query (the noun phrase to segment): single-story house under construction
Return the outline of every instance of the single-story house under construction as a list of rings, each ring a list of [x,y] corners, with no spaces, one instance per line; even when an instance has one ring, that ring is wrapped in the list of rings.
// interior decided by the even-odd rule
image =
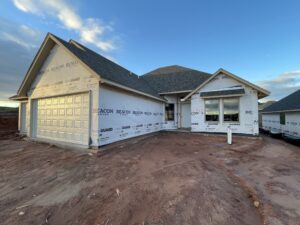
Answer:
[[[275,103],[268,107],[262,110],[262,125],[264,130],[268,131],[272,134],[276,134],[286,136],[287,138],[296,139],[300,140],[300,89]]]
[[[10,98],[20,102],[19,125],[20,132],[34,139],[52,142],[60,142],[88,147],[96,147],[143,134],[163,130],[186,128],[194,132],[214,132],[219,133],[226,132],[229,126],[234,133],[253,135],[258,135],[258,99],[268,96],[269,92],[227,71],[220,69],[213,74],[206,73],[179,66],[172,66],[160,68],[141,76],[138,76],[122,67],[87,48],[74,40],[67,42],[54,35],[49,33],[46,37],[32,63],[16,95]]]

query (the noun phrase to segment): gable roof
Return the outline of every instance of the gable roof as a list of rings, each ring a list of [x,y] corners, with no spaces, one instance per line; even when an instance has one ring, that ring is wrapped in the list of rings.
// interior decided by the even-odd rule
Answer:
[[[233,79],[238,81],[258,91],[258,98],[262,98],[267,96],[271,93],[270,92],[258,86],[243,79],[221,68],[219,70],[215,72],[215,73],[202,83],[196,88],[181,100],[184,101],[186,100],[196,92],[220,74],[224,74],[232,78]]]
[[[291,94],[276,102],[262,110],[262,113],[281,112],[288,111],[300,111],[300,90],[298,90]]]
[[[176,65],[170,66],[162,67],[147,73],[142,76],[143,78],[161,94],[166,93],[185,92],[189,92],[195,89],[198,85],[202,83],[209,78],[211,74],[184,67]]]
[[[17,96],[11,97],[11,99],[18,100],[26,98],[26,94],[32,82],[39,71],[52,48],[57,44],[63,48],[74,57],[78,59],[80,64],[90,71],[92,75],[96,76],[100,82],[120,88],[162,101],[166,100],[159,94],[184,93],[191,92],[183,99],[185,100],[221,72],[226,74],[258,90],[263,97],[269,94],[269,92],[222,69],[218,70],[215,74],[211,74],[184,67],[176,65],[159,68],[141,76],[136,75],[128,70],[73,40],[68,42],[50,33],[48,33],[30,66],[23,81],[18,91]]]
[[[68,43],[62,40],[60,41],[81,60],[86,64],[98,74],[100,75],[102,79],[106,79],[119,84],[151,95],[156,97],[161,98],[158,94],[156,90],[152,87],[143,79],[137,75],[124,68],[108,59],[96,53],[88,48],[73,40]]]
[[[12,98],[16,99],[19,97],[25,97],[28,89],[31,83],[35,77],[42,65],[44,61],[55,44],[61,46],[74,56],[88,69],[95,75],[99,77],[102,82],[109,81],[113,82],[109,84],[118,84],[122,88],[123,86],[127,87],[127,90],[132,90],[136,91],[141,94],[160,100],[164,101],[164,99],[160,97],[156,90],[151,87],[148,82],[138,76],[106,58],[96,53],[82,45],[72,40],[69,43],[60,38],[50,33],[48,33],[33,61],[29,68],[23,81],[18,91],[17,97]]]

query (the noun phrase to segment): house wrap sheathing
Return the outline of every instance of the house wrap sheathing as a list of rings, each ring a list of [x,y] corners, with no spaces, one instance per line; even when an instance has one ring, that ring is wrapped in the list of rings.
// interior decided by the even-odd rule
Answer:
[[[276,102],[262,110],[262,128],[270,133],[282,135],[294,139],[300,139],[300,100],[299,102],[300,96],[300,90],[299,90],[291,94]]]
[[[16,95],[11,98],[20,102],[19,127],[21,133],[37,140],[53,142],[59,142],[87,147],[96,147],[132,137],[162,130],[175,129],[187,129],[193,132],[207,132],[224,133],[230,127],[234,133],[258,135],[258,105],[257,100],[268,95],[267,91],[222,69],[213,74],[207,73],[179,66],[171,66],[159,68],[144,75],[139,76],[103,57],[75,41],[71,40],[67,42],[52,34],[48,34],[32,63]]]

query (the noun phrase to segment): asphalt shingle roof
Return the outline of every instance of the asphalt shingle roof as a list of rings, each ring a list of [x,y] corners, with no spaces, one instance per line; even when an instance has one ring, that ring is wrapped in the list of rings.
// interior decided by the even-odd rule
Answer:
[[[82,45],[74,41],[76,45],[71,42],[67,42],[57,36],[53,35],[57,40],[89,67],[103,78],[136,90],[161,98],[160,93],[164,92],[189,91],[193,90],[211,76],[211,74],[176,65],[172,66],[162,67],[141,76],[135,74],[117,64]]]
[[[263,113],[272,112],[282,111],[295,110],[299,110],[300,112],[300,90],[299,90],[295,92],[278,101],[262,110]]]
[[[103,78],[136,90],[149,94],[156,97],[161,98],[155,89],[148,84],[148,82],[135,74],[115,63],[80,44],[76,42],[82,48],[80,48],[75,45],[65,41],[58,37],[53,35],[55,38],[82,61]]]
[[[176,65],[172,66],[162,67],[150,72],[143,75],[142,77],[153,87],[160,93],[171,92],[193,90],[209,78],[211,74],[199,71],[184,67]]]

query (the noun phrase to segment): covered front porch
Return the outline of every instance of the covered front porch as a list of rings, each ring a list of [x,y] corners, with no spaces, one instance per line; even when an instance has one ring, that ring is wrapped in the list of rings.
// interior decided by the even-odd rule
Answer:
[[[164,95],[164,98],[168,101],[165,104],[164,112],[165,116],[164,129],[169,130],[190,131],[191,127],[191,103],[190,99],[189,99],[185,101],[181,101],[181,100],[185,95],[186,97],[186,93],[177,93],[179,94],[174,94]]]

